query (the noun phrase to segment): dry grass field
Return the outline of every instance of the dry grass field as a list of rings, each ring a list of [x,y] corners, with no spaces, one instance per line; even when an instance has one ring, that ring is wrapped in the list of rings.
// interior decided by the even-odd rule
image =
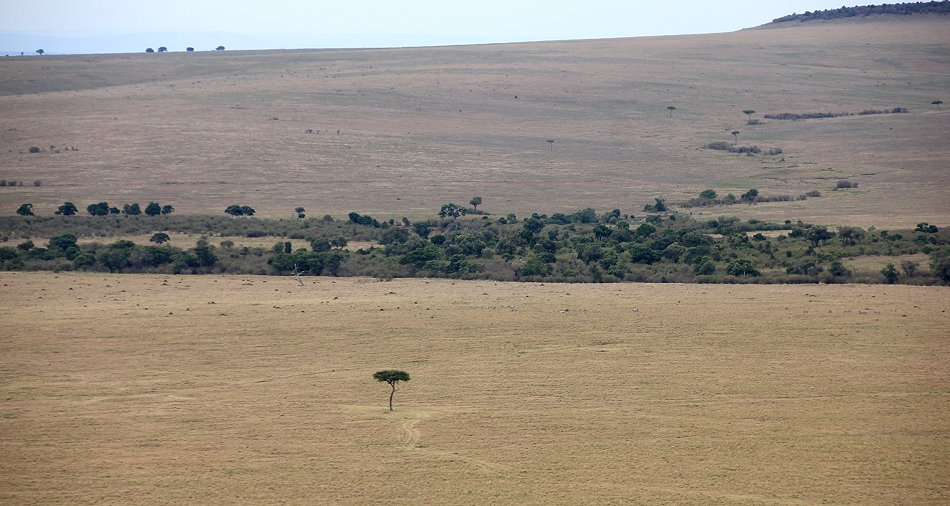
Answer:
[[[947,504],[950,496],[950,368],[948,288],[893,286],[555,285],[449,281],[310,278],[301,287],[291,278],[22,273],[1,273],[0,292],[0,503],[235,503],[240,502],[458,504],[486,503]],[[386,411],[388,387],[372,380],[372,372],[389,367],[407,370],[414,378],[396,393],[396,412]]]
[[[313,278],[197,276],[0,272],[0,504],[144,503],[657,504],[950,504],[950,292],[947,287],[820,285],[541,284],[412,279]],[[692,214],[897,228],[950,223],[950,112],[930,105],[950,91],[950,20],[913,17],[806,23],[708,35],[428,48],[95,55],[0,58],[0,178],[23,186],[0,186],[0,215],[11,215],[22,202],[49,216],[62,201],[173,204],[179,214],[221,214],[228,204],[252,205],[264,217],[287,217],[300,205],[313,217],[358,211],[381,218],[433,218],[442,203],[484,197],[482,209],[494,214],[615,209],[636,214],[657,195],[679,203],[710,187],[723,194],[757,188],[766,196],[820,190],[824,196],[801,201],[691,209]],[[790,122],[764,119],[764,113],[856,112],[905,106],[911,112]],[[748,157],[702,148],[712,141],[730,141],[739,129],[739,144],[782,148],[782,155]],[[394,413],[387,410],[388,386],[372,380],[374,371],[403,368],[414,378],[396,393]],[[878,273],[887,262],[928,261],[924,254],[862,258],[845,262],[858,273]],[[271,246],[275,238],[213,237],[243,246]],[[194,245],[196,235],[172,234],[174,246]],[[831,191],[838,178],[860,183],[857,189]],[[761,124],[747,126],[743,109],[754,109]],[[148,240],[147,234],[88,241]]]
[[[39,214],[49,214],[66,199],[82,204],[161,201],[184,213],[221,213],[229,203],[249,204],[265,216],[286,216],[300,204],[312,215],[343,215],[353,210],[382,217],[430,217],[443,203],[483,196],[485,210],[494,213],[571,211],[585,207],[636,212],[658,195],[680,202],[709,186],[724,194],[756,187],[766,196],[820,190],[825,197],[798,202],[693,210],[697,212],[893,228],[950,221],[948,173],[950,114],[929,104],[950,91],[950,23],[945,18],[912,18],[800,24],[711,35],[430,48],[97,55],[0,58],[0,179],[24,181],[24,187],[0,187],[0,212],[11,215],[20,203],[33,202]],[[745,108],[765,113],[855,112],[901,106],[911,113],[746,125]],[[747,157],[700,148],[713,141],[732,141],[731,130],[740,130],[739,143],[782,148],[784,155]],[[839,177],[859,183],[857,191],[830,192]],[[666,106],[678,108],[670,119]]]

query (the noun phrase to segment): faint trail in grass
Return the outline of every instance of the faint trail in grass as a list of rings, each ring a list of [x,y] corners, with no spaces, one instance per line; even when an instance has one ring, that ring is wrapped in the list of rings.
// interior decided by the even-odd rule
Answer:
[[[419,431],[416,427],[423,419],[421,417],[404,422],[402,426],[404,433],[405,431],[404,444],[412,446],[418,445],[421,435]]]
[[[443,458],[449,461],[456,461],[471,465],[487,472],[507,475],[511,469],[506,466],[492,462],[474,458],[455,452],[433,449],[421,444],[421,434],[418,425],[432,416],[432,412],[420,412],[414,417],[404,422],[401,427],[403,431],[403,444],[407,449]]]

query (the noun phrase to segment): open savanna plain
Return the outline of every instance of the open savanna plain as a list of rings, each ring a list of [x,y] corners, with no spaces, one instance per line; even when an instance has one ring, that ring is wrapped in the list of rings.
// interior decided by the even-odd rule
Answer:
[[[706,188],[737,194],[754,187],[765,196],[821,191],[823,197],[791,202],[695,209],[693,213],[895,228],[950,221],[950,189],[946,168],[950,112],[932,105],[950,90],[950,21],[945,17],[882,17],[857,20],[784,24],[725,34],[429,48],[92,55],[0,58],[0,178],[25,184],[0,187],[0,212],[10,215],[24,202],[34,203],[37,214],[51,214],[63,201],[123,203],[171,202],[179,213],[221,213],[229,204],[251,205],[263,216],[289,217],[293,207],[304,206],[311,215],[343,215],[352,210],[380,217],[432,217],[444,202],[466,203],[472,196],[484,197],[483,209],[494,214],[567,211],[588,207],[638,212],[657,195],[681,203]],[[910,113],[793,121],[765,120],[767,113],[858,112],[905,107]],[[703,148],[713,141],[733,141],[732,131],[739,130],[738,144],[783,149],[781,156],[743,156]],[[839,178],[860,184],[856,190],[831,192]],[[756,110],[760,125],[746,125],[745,109]]]
[[[950,499],[950,358],[947,288],[906,286],[581,285],[362,279],[249,277],[120,275],[77,273],[2,273],[0,283],[0,503],[234,503],[239,502],[459,504],[492,503],[946,504]],[[373,381],[372,372],[390,368],[407,370],[413,378],[396,393],[394,413],[387,410],[388,386]]]

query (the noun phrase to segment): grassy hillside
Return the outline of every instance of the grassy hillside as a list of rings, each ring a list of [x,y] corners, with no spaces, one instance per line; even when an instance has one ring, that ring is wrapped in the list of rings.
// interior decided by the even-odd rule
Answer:
[[[377,216],[431,217],[442,203],[482,196],[488,213],[572,211],[586,207],[637,212],[659,194],[672,203],[688,200],[705,187],[738,194],[754,186],[764,194],[798,194],[819,189],[824,197],[800,201],[692,210],[697,214],[725,214],[892,228],[950,222],[950,190],[946,170],[950,114],[930,104],[950,90],[949,24],[945,18],[912,17],[900,20],[795,24],[711,35],[411,49],[238,52],[11,58],[0,61],[0,179],[23,181],[24,187],[0,186],[0,212],[11,215],[22,202],[33,202],[38,214],[49,214],[66,199],[77,203],[166,201],[183,213],[221,213],[229,203],[249,204],[265,216],[288,216],[298,204],[313,215],[367,212]],[[856,112],[905,106],[910,113],[789,121],[763,119],[766,113]],[[738,144],[782,149],[782,154],[746,156],[702,148],[715,141],[733,141],[738,129]],[[838,178],[860,183],[857,190],[830,192]],[[747,125],[746,109],[756,110],[760,125]]]

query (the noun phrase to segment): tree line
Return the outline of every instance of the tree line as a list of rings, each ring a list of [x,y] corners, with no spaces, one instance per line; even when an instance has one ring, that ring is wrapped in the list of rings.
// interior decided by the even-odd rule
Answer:
[[[152,238],[156,245],[138,245],[128,240],[119,240],[107,245],[95,243],[80,246],[74,234],[63,234],[50,238],[45,247],[35,245],[32,240],[23,241],[14,248],[0,247],[0,262],[5,270],[77,270],[119,272],[128,272],[207,273],[219,259],[206,239],[199,240],[193,248],[183,249],[167,245],[168,235],[163,233],[156,233]]]
[[[171,204],[162,205],[156,202],[151,202],[145,206],[144,211],[139,203],[123,204],[122,208],[111,206],[106,202],[97,202],[99,203],[89,204],[86,208],[87,213],[92,216],[102,216],[115,215],[136,216],[144,214],[148,216],[170,215],[174,212],[174,208]],[[79,214],[79,208],[73,203],[67,201],[58,207],[54,213],[55,215],[72,216]],[[36,216],[32,202],[19,205],[16,214],[23,216]]]
[[[881,15],[885,14],[898,15],[931,14],[950,14],[950,0],[906,3],[842,7],[833,9],[810,11],[800,14],[795,13],[774,19],[771,23],[779,23],[795,21],[803,22],[815,20],[828,20],[861,16]]]
[[[742,283],[895,282],[922,284],[950,281],[950,233],[923,222],[917,229],[898,232],[854,227],[831,228],[800,222],[774,223],[725,217],[703,221],[669,211],[659,198],[640,217],[616,209],[602,214],[588,208],[569,213],[467,217],[449,212],[426,220],[381,220],[353,211],[346,220],[299,218],[279,220],[250,217],[239,219],[195,216],[123,217],[110,220],[54,217],[0,218],[0,230],[9,230],[20,237],[45,233],[54,238],[44,247],[27,240],[12,247],[0,247],[0,268],[8,270],[82,270],[128,272],[365,276],[380,278],[413,277],[580,282],[617,282],[621,281]],[[931,276],[915,265],[893,266],[887,273],[857,274],[846,267],[847,259],[864,256],[930,254]],[[188,247],[179,247],[166,233],[176,231],[217,235],[278,238],[273,247],[237,247],[227,239],[216,245],[207,237]],[[161,227],[147,246],[120,240],[110,244],[78,244],[74,237],[83,229],[90,235],[107,231],[116,234],[138,233]],[[373,245],[357,249],[347,247],[353,241],[368,242]],[[304,240],[309,247],[294,247],[292,239]],[[718,196],[709,189],[701,197],[713,199]],[[741,199],[756,198],[748,192]]]

